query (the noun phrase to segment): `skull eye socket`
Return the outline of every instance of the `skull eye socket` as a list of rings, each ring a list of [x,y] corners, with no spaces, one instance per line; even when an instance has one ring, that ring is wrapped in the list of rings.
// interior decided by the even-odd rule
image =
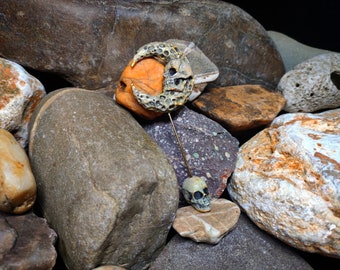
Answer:
[[[197,200],[202,198],[203,196],[203,194],[199,191],[197,191],[193,194],[195,199]]]
[[[209,191],[208,188],[204,188],[203,190],[206,195],[209,195]]]
[[[169,71],[169,75],[172,76],[176,74],[177,72],[175,68],[170,68]]]

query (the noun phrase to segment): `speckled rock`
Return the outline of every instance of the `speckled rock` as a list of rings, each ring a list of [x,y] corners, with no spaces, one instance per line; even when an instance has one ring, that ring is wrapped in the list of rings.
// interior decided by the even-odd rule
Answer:
[[[271,91],[259,85],[236,85],[238,86],[233,86],[217,88],[212,88],[207,90],[197,99],[193,102],[193,106],[212,119],[218,122],[225,127],[232,133],[238,132],[255,128],[269,124],[278,114],[282,110],[285,105],[285,100],[282,94]]]
[[[32,173],[30,163],[26,153],[24,150],[15,139],[11,133],[3,129],[0,129],[0,210],[8,213],[21,214],[31,209],[35,202],[37,189],[35,179]]]
[[[292,70],[295,66],[311,58],[321,54],[332,53],[331,51],[321,49],[308,46],[299,42],[284,34],[279,32],[273,31],[267,31],[268,35],[272,38],[282,58],[286,71]]]
[[[216,245],[212,245],[203,243],[197,243],[181,237],[177,235],[173,237],[155,261],[150,265],[150,270],[186,270],[190,269],[203,270],[239,269],[250,270],[256,269],[267,270],[312,270],[313,268],[295,252],[287,246],[259,229],[241,213],[237,226],[225,237]]]
[[[334,71],[340,71],[340,53],[332,53],[330,54],[324,54],[316,56],[294,67],[294,69],[286,73],[281,79],[277,87],[279,91],[281,91],[287,102],[284,110],[288,112],[312,112],[323,109],[332,109],[340,106],[340,91],[332,80],[331,75]]]
[[[176,217],[173,224],[173,228],[183,237],[187,237],[197,242],[202,242],[212,244],[216,244],[228,233],[235,227],[240,215],[240,208],[234,203],[225,199],[213,199],[211,202],[211,210],[208,212],[200,212],[190,206],[179,208],[176,213]]]
[[[240,148],[235,171],[228,186],[230,197],[237,202],[254,222],[261,228],[296,248],[310,252],[314,252],[340,258],[340,218],[338,214],[340,210],[340,203],[339,199],[340,187],[340,109],[317,114],[298,113],[282,115],[274,120],[270,127],[259,133]]]
[[[127,111],[118,106],[110,97],[83,89],[68,88],[54,91],[45,97],[33,115],[30,131],[29,155],[38,186],[38,199],[44,216],[50,225],[58,234],[58,248],[67,268],[75,270],[91,269],[101,265],[110,265],[123,266],[129,269],[143,269],[158,255],[164,245],[178,206],[178,187],[174,171],[163,152]]]
[[[47,224],[45,219],[37,217],[34,213],[29,213],[22,215],[9,215],[0,212],[0,269],[5,270],[20,270],[24,269],[45,270],[52,270],[56,262],[57,254],[54,245],[57,238],[56,234]]]
[[[76,86],[91,89],[115,86],[123,69],[139,47],[152,41],[164,41],[170,39],[180,39],[194,42],[220,70],[220,76],[216,82],[219,86],[243,84],[263,84],[269,88],[275,87],[284,72],[284,68],[281,57],[274,44],[263,27],[251,16],[239,8],[223,1],[207,0],[198,1],[194,0],[175,1],[171,0],[156,1],[144,0],[86,1],[80,0],[66,1],[44,0],[13,0],[0,2],[0,8],[5,27],[0,28],[0,54],[26,66],[43,71],[57,72]]]
[[[234,169],[238,147],[238,141],[226,130],[222,126],[201,114],[195,112],[184,106],[178,111],[172,113],[173,120],[181,142],[185,151],[188,162],[193,175],[206,177],[209,190],[213,198],[217,198],[221,196],[226,187],[227,181]],[[143,123],[143,127],[150,136],[154,139],[167,155],[172,164],[177,176],[178,183],[181,187],[183,182],[189,175],[173,130],[170,122],[167,116],[165,118],[150,122]],[[180,198],[180,206],[186,205],[184,198],[181,193]]]
[[[28,125],[33,111],[45,94],[44,86],[40,82],[40,81],[32,76],[21,66],[11,61],[1,58],[0,59],[0,127],[9,131],[14,135],[23,148],[27,145],[28,135]]]

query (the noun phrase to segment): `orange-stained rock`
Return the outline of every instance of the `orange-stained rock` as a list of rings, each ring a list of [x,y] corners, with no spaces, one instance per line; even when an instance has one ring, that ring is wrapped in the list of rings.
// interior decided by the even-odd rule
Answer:
[[[136,65],[132,68],[129,63],[123,72],[119,80],[118,85],[115,96],[116,102],[121,105],[127,108],[138,115],[144,118],[152,120],[163,114],[162,113],[153,111],[147,110],[141,105],[137,101],[132,92],[131,84],[133,83],[134,86],[140,90],[148,94],[155,95],[162,93],[162,86],[163,80],[164,66],[156,60],[152,58],[145,58],[135,64]]]
[[[205,92],[193,102],[193,105],[203,113],[224,126],[231,132],[237,132],[262,126],[270,123],[275,118],[285,105],[285,99],[279,92],[271,92],[265,88],[259,85],[239,85],[235,86],[212,88]]]

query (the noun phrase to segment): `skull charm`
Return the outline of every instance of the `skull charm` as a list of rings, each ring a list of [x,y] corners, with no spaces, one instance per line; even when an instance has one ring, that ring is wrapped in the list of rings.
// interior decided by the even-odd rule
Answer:
[[[205,181],[205,177],[201,177],[193,176],[194,177],[186,178],[184,181],[182,187],[182,192],[186,201],[190,204],[197,210],[201,212],[207,212],[211,210],[210,203],[211,198],[210,197],[209,191],[207,185]]]

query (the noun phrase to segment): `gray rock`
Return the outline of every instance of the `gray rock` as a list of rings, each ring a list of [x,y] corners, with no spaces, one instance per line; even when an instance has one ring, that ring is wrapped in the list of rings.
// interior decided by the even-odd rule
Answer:
[[[288,72],[281,78],[277,88],[282,93],[286,100],[286,105],[284,110],[288,112],[312,112],[323,109],[332,109],[340,106],[340,90],[334,82],[337,82],[336,77],[339,77],[336,72],[340,71],[340,53],[332,53],[330,54],[324,54],[316,56],[299,64],[292,70]]]
[[[231,135],[227,130],[217,123],[203,115],[193,111],[184,106],[178,111],[172,113],[173,120],[181,142],[185,151],[190,169],[193,175],[206,177],[209,190],[211,194],[214,198],[219,198],[225,189],[227,181],[234,169],[238,150],[238,140]],[[167,155],[176,172],[179,185],[182,186],[184,180],[190,176],[184,161],[170,121],[166,115],[165,118],[156,120],[151,122],[144,123],[143,127],[150,136],[154,139]],[[181,193],[180,200],[180,206],[185,204],[184,198]]]
[[[0,212],[0,270],[21,270],[25,269],[46,270],[54,269],[53,268],[56,262],[57,254],[54,246],[57,236],[55,232],[48,226],[46,220],[38,217],[31,212],[23,215],[13,215],[5,214]]]
[[[268,34],[274,42],[278,50],[281,55],[286,71],[292,70],[296,65],[301,63],[315,56],[322,54],[331,53],[331,51],[316,48],[305,45],[279,32],[271,31],[267,31]]]
[[[35,112],[30,131],[30,144],[29,155],[38,186],[38,198],[43,214],[59,236],[58,248],[68,269],[91,269],[101,265],[111,265],[122,266],[129,269],[140,269],[146,266],[157,256],[164,244],[176,212],[178,203],[178,188],[175,174],[165,155],[157,145],[143,130],[129,113],[114,103],[112,99],[104,95],[85,90],[70,88],[49,93]]]
[[[150,270],[189,270],[193,269],[198,270],[229,270],[233,270],[237,269],[248,270],[312,270],[312,267],[293,250],[273,238],[259,229],[245,217],[242,213],[236,227],[216,245],[198,243],[188,240],[177,235],[173,237],[156,260],[150,265]]]
[[[78,87],[93,89],[114,85],[119,79],[121,73],[139,47],[153,41],[164,41],[170,39],[180,39],[194,42],[220,70],[220,75],[215,84],[221,86],[243,84],[261,84],[269,88],[275,88],[284,71],[281,57],[264,28],[251,16],[239,8],[223,1],[207,0],[200,1],[190,0],[175,1],[171,0],[155,1],[146,0],[86,1],[81,0],[65,1],[43,0],[13,0],[11,1],[0,1],[1,21],[0,37],[1,41],[0,54],[17,62],[38,70],[56,72]]]

